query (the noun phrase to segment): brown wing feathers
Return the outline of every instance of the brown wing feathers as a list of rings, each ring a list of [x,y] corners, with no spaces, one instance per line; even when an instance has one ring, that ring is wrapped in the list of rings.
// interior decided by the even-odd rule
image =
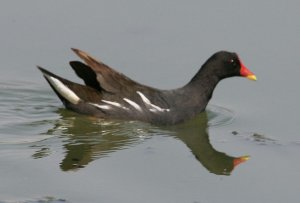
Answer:
[[[144,86],[134,81],[110,67],[100,61],[95,59],[85,52],[77,49],[71,48],[87,65],[79,62],[71,62],[70,64],[77,74],[80,77],[84,80],[87,85],[93,87],[97,89],[103,89],[108,92],[114,93],[123,92],[129,87],[135,88]]]

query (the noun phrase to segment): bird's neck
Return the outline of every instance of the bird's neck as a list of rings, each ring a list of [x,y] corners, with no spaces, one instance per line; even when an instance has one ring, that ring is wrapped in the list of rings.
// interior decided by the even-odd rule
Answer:
[[[188,105],[193,107],[196,113],[203,112],[206,107],[212,96],[215,88],[220,80],[220,78],[215,74],[210,71],[204,67],[203,66],[187,85],[184,86],[182,90],[186,95],[185,99],[189,100],[191,100],[187,102],[190,104]]]
[[[201,98],[207,101],[208,104],[208,102],[212,96],[214,90],[217,85],[221,79],[214,73],[210,71],[204,65],[191,80],[185,87],[187,89],[192,89],[190,90],[194,91],[194,95],[198,95]]]

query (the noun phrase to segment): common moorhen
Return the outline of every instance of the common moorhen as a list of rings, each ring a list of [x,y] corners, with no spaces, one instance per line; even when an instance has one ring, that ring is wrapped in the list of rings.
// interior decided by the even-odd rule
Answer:
[[[118,72],[101,62],[95,59],[88,54],[78,49],[71,49],[87,64],[77,61],[71,61],[70,64],[78,76],[84,80],[85,85],[78,84],[58,76],[38,66],[45,78],[67,109],[80,113],[107,119],[139,120],[145,122],[162,125],[167,125],[176,124],[192,118],[204,110],[212,96],[213,91],[220,80],[230,77],[237,76],[245,77],[252,80],[256,80],[256,76],[244,66],[236,53],[224,51],[220,51],[212,55],[204,64],[192,79],[184,86],[180,88],[169,90],[162,90],[137,83],[121,73]]]

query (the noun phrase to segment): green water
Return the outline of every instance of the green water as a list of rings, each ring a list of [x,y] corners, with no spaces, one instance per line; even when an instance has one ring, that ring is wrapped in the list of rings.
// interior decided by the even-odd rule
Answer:
[[[203,1],[199,2],[187,2],[133,1],[92,1],[86,4],[80,1],[64,2],[8,1],[1,4],[0,11],[1,34],[0,41],[1,64],[0,87],[0,203],[73,202],[129,202],[159,203],[172,202],[185,203],[224,202],[299,202],[300,165],[299,84],[300,42],[299,3],[275,1],[271,4],[259,1],[243,2],[238,1],[222,2]],[[70,51],[71,47],[83,49],[121,72],[142,83],[163,89],[179,87],[189,80],[208,57],[216,51],[224,49],[238,52],[245,65],[258,76],[258,81],[254,82],[241,78],[234,78],[223,81],[218,85],[207,111],[191,121],[177,126],[161,127],[133,121],[107,121],[76,114],[65,109],[35,66],[40,65],[64,77],[79,82],[67,63],[77,57]],[[239,163],[239,158],[248,156],[249,160]]]

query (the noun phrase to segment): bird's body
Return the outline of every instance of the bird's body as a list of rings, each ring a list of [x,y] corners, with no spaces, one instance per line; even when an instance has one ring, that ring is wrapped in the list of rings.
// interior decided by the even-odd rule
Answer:
[[[180,88],[171,90],[161,90],[140,84],[109,67],[101,62],[96,60],[86,53],[76,49],[72,49],[86,64],[76,61],[69,62],[78,76],[84,80],[85,85],[75,83],[60,77],[44,69],[39,67],[52,88],[64,104],[66,108],[81,113],[107,119],[138,120],[155,124],[166,125],[179,123],[192,118],[199,113],[204,111],[212,95],[214,89],[220,80],[228,77],[237,76],[243,76],[255,80],[255,76],[242,64],[236,54],[224,51],[218,52],[208,59],[197,73],[188,84]]]

